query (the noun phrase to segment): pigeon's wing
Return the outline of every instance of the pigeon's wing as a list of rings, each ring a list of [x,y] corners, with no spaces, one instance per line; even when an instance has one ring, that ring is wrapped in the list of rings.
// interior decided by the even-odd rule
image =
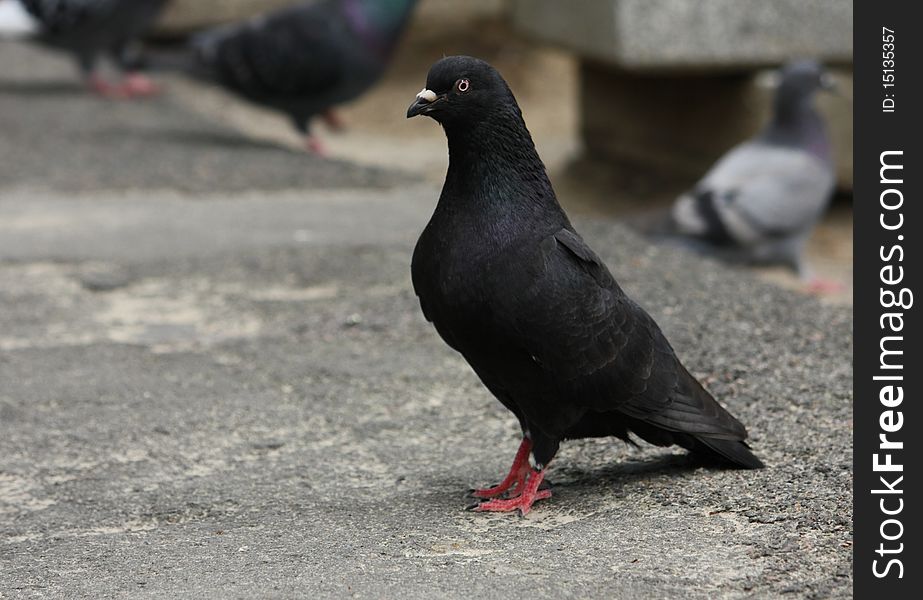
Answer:
[[[116,7],[122,0],[19,0],[27,11],[39,21],[46,32],[52,34],[62,34],[84,27],[88,23],[105,19]]]
[[[321,6],[298,7],[294,10],[283,11],[268,17],[256,18],[242,25],[208,32],[198,37],[193,43],[200,57],[222,83],[247,95],[271,97],[296,97],[319,93],[337,84],[343,74],[341,53],[337,51],[338,33],[337,24],[326,17],[326,13],[317,11]]]
[[[746,438],[745,428],[711,397],[680,363],[672,348],[652,318],[623,292],[602,262],[576,233],[563,229],[542,241],[537,250],[513,250],[517,255],[501,261],[508,268],[499,267],[490,275],[499,304],[493,312],[497,317],[493,326],[514,346],[529,354],[547,375],[558,396],[596,411],[616,410],[654,428],[700,436],[714,440],[742,440]]]
[[[745,244],[755,243],[767,239],[796,236],[810,229],[823,212],[830,198],[834,182],[833,172],[829,165],[807,152],[795,149],[755,143],[749,143],[738,147],[721,159],[693,190],[679,199],[674,207],[673,216],[681,232],[713,238],[717,241],[733,241]]]

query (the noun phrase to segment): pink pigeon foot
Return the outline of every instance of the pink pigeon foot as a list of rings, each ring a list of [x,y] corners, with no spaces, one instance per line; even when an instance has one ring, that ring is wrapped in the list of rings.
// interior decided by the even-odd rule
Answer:
[[[545,474],[545,470],[531,469],[521,493],[513,498],[487,500],[469,507],[476,512],[510,512],[518,510],[521,516],[527,515],[531,510],[535,502],[552,497],[552,491],[548,489],[539,489]]]
[[[305,138],[304,144],[306,151],[307,151],[320,157],[326,158],[328,154],[326,146],[320,139],[313,135],[310,135]]]
[[[845,290],[845,286],[841,283],[837,281],[818,278],[814,278],[806,283],[806,289],[809,293],[821,296],[843,292]]]
[[[120,85],[115,85],[99,75],[94,74],[89,76],[86,81],[88,87],[91,92],[103,98],[112,99],[122,99],[126,97],[125,92]]]
[[[527,478],[530,470],[528,457],[532,447],[532,441],[528,438],[524,437],[516,454],[512,465],[506,477],[498,484],[490,488],[476,489],[469,491],[470,496],[483,499],[498,497],[509,490],[511,496],[515,496],[520,493]]]
[[[123,79],[120,84],[120,88],[124,91],[126,97],[137,98],[152,97],[160,94],[162,91],[161,87],[149,78],[139,73],[129,73]]]

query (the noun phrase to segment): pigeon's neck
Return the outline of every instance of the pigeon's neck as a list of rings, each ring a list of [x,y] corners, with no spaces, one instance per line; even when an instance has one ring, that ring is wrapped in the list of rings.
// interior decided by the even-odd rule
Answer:
[[[466,214],[490,223],[509,222],[525,223],[551,220],[566,223],[566,218],[557,201],[547,174],[518,108],[514,106],[491,115],[474,126],[444,126],[448,141],[449,163],[446,180],[437,210],[454,214]]]
[[[418,0],[341,0],[341,7],[344,15],[351,28],[357,33],[366,46],[385,56],[390,54],[395,45],[399,35],[409,20],[409,16]]]
[[[798,98],[782,97],[775,100],[773,116],[769,124],[761,136],[764,141],[769,144],[800,148],[807,151],[829,164],[832,160],[832,152],[824,122],[814,105],[812,96],[808,95]]]

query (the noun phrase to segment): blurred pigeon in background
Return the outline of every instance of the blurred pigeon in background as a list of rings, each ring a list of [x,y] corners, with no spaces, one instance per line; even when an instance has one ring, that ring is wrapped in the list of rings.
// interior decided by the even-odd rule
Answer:
[[[255,103],[275,109],[289,115],[298,131],[305,135],[306,148],[322,155],[323,148],[319,140],[310,133],[311,119],[320,114],[333,129],[342,126],[332,109],[337,105],[359,97],[380,78],[412,13],[417,0],[323,0],[319,2],[305,2],[236,24],[217,28],[200,34],[193,39],[196,65],[188,71],[197,77],[209,79]]]
[[[771,120],[761,133],[731,150],[720,159],[692,189],[677,200],[672,210],[671,231],[694,241],[693,247],[714,252],[724,259],[755,264],[782,264],[790,267],[816,291],[826,291],[838,286],[813,278],[802,254],[807,240],[828,205],[834,188],[835,176],[830,144],[823,119],[814,106],[815,91],[834,87],[829,75],[816,61],[802,60],[790,63],[781,70]]]
[[[552,495],[542,485],[547,467],[564,439],[613,436],[629,441],[630,432],[657,446],[679,445],[701,455],[741,468],[763,467],[746,444],[747,429],[712,397],[681,363],[655,321],[622,290],[604,263],[576,232],[558,202],[514,96],[500,74],[488,64],[475,58],[458,56],[442,59],[431,68],[424,87],[406,116],[427,115],[441,124],[448,139],[449,167],[438,203],[412,254],[412,281],[424,314],[447,344],[462,354],[485,385],[518,419],[524,436],[508,475],[498,486],[472,491],[480,501],[475,510],[529,512],[534,502]],[[536,463],[530,469],[529,454]]]
[[[115,83],[110,82],[98,72],[98,60],[103,54],[112,57],[120,68],[129,70],[137,41],[153,24],[168,0],[0,0],[0,4],[10,4],[5,10],[10,16],[18,13],[21,20],[23,8],[34,20],[34,36],[42,43],[71,53],[75,58],[83,76],[92,90],[107,97],[129,97],[150,95],[158,91],[151,81],[137,73],[130,72]],[[19,8],[12,8],[12,4],[19,4]]]

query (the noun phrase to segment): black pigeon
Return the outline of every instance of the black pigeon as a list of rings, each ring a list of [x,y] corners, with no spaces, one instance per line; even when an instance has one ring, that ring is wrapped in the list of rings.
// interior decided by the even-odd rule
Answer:
[[[754,138],[737,146],[724,155],[692,189],[677,200],[672,211],[673,230],[699,243],[697,247],[736,262],[787,265],[819,291],[832,286],[813,278],[803,257],[803,250],[808,237],[828,205],[834,188],[835,176],[831,148],[824,123],[813,102],[816,90],[832,88],[832,81],[820,64],[809,59],[790,63],[780,71],[780,82],[775,95],[772,117],[765,129]]]
[[[111,55],[120,67],[127,68],[132,59],[137,41],[154,23],[168,0],[18,0],[39,23],[38,40],[46,45],[67,51],[74,56],[83,76],[94,91],[107,96],[143,96],[156,93],[156,86],[140,74],[130,73],[119,83],[114,85],[98,74],[96,69],[99,58],[104,55]]]
[[[462,354],[489,390],[518,418],[524,437],[509,474],[498,486],[473,492],[481,501],[476,510],[528,512],[535,501],[550,496],[552,491],[540,487],[547,467],[564,439],[615,436],[629,441],[629,431],[659,447],[674,444],[738,467],[757,468],[763,466],[746,444],[747,431],[685,369],[653,319],[624,293],[600,259],[577,234],[559,204],[514,97],[501,75],[484,61],[460,56],[442,59],[431,68],[425,85],[406,116],[427,115],[442,124],[448,140],[449,167],[439,202],[413,253],[412,280],[424,314],[448,345]],[[528,465],[530,452],[536,466]]]
[[[305,2],[236,24],[204,32],[192,40],[198,62],[191,73],[213,81],[255,103],[275,109],[289,115],[298,131],[305,135],[307,148],[320,153],[322,148],[318,140],[310,135],[310,120],[321,114],[331,126],[339,127],[340,123],[331,109],[362,94],[380,78],[412,13],[417,0],[323,0],[319,2]]]

